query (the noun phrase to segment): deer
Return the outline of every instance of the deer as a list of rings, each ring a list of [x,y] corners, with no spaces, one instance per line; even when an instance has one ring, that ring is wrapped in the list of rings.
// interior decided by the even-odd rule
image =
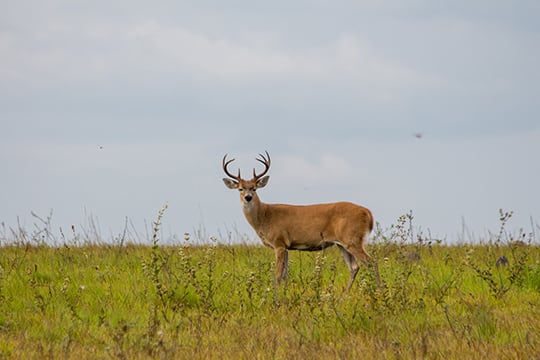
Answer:
[[[262,202],[257,194],[257,190],[265,187],[269,180],[268,172],[270,168],[271,162],[269,154],[266,150],[265,155],[261,154],[255,159],[265,167],[259,175],[253,167],[253,177],[249,180],[242,178],[238,168],[238,175],[233,175],[228,168],[235,159],[227,159],[227,154],[223,157],[222,168],[228,178],[223,178],[224,184],[230,189],[238,190],[244,216],[264,245],[273,249],[275,253],[275,261],[276,283],[280,283],[286,279],[288,271],[288,250],[313,251],[320,251],[334,245],[338,247],[349,269],[350,275],[346,290],[350,291],[359,270],[358,261],[367,266],[374,265],[376,284],[380,284],[378,269],[365,249],[367,239],[373,228],[374,220],[371,211],[364,207],[348,202],[341,202],[307,205],[269,204]]]

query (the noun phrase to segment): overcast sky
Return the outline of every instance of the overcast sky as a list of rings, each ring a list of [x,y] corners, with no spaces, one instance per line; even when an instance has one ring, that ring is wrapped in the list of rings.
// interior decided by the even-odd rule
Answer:
[[[228,152],[246,176],[250,175],[258,153],[268,150],[272,158],[269,185],[259,193],[264,202],[304,204],[347,200],[369,207],[384,228],[395,222],[400,215],[412,210],[416,225],[447,241],[459,240],[463,225],[478,236],[499,230],[498,208],[516,212],[508,228],[531,230],[531,217],[536,224],[540,217],[540,1],[528,1],[281,1],[36,1],[0,1],[0,220],[8,229],[18,223],[32,231],[32,211],[45,218],[52,210],[53,229],[87,225],[89,216],[97,218],[104,238],[121,234],[126,216],[140,232],[166,202],[169,206],[164,219],[166,233],[180,236],[202,227],[208,236],[235,230],[255,238],[242,215],[237,193],[226,188],[222,182],[221,157]]]

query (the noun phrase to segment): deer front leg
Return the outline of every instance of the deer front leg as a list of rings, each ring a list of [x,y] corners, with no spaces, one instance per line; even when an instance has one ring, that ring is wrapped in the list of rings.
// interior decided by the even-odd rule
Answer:
[[[283,280],[286,279],[288,270],[288,253],[286,249],[284,248],[275,248],[276,266],[276,277],[277,283],[279,283]]]

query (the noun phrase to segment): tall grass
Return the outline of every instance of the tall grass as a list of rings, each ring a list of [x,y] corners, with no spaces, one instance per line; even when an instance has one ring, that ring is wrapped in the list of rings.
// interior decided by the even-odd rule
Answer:
[[[501,219],[501,228],[495,237],[481,244],[445,245],[413,231],[412,212],[400,217],[395,225],[383,231],[379,226],[368,248],[379,264],[381,286],[376,286],[372,269],[363,268],[350,292],[344,292],[348,279],[348,270],[336,248],[314,253],[291,252],[289,281],[283,286],[274,287],[272,250],[258,246],[222,245],[220,239],[213,238],[204,246],[194,244],[189,233],[175,246],[161,244],[161,222],[166,210],[165,206],[158,214],[147,246],[125,243],[49,246],[42,242],[26,241],[0,247],[0,358],[118,358],[122,359],[153,358],[293,358],[379,358],[388,359],[421,358],[439,359],[456,358],[539,358],[540,351],[540,251],[532,234],[506,234],[505,226],[509,219]]]

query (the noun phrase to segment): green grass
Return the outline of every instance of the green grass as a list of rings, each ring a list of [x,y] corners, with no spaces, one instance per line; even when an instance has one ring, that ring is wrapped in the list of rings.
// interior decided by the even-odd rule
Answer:
[[[171,247],[127,246],[123,247],[105,246],[63,247],[6,246],[1,248],[0,307],[0,355],[6,358],[187,358],[349,358],[356,357],[379,358],[534,358],[540,356],[540,249],[529,246],[513,249],[507,246],[499,246],[496,252],[510,256],[514,250],[526,257],[516,280],[512,280],[512,260],[506,268],[497,268],[489,246],[443,246],[419,247],[378,244],[369,248],[374,253],[385,253],[379,264],[383,286],[377,287],[369,270],[363,269],[350,293],[343,293],[349,275],[337,249],[316,253],[291,252],[291,275],[285,286],[274,288],[272,250],[251,246],[187,246]],[[469,265],[472,261],[493,272],[490,280]],[[413,261],[398,256],[400,251],[415,251],[422,259]],[[490,289],[492,280],[509,289],[502,295]]]
[[[336,247],[322,252],[290,252],[290,277],[284,286],[274,287],[274,256],[270,249],[249,245],[223,246],[214,238],[209,245],[197,246],[186,240],[177,246],[161,246],[158,238],[161,212],[150,245],[89,245],[56,247],[24,243],[0,246],[0,358],[27,359],[58,358],[75,359],[100,358],[139,359],[151,358],[318,359],[338,358],[425,359],[484,358],[524,359],[540,357],[540,248],[499,237],[484,244],[448,246],[418,238],[415,242],[405,241],[410,235],[399,224],[389,236],[377,231],[369,251],[378,262],[382,285],[376,287],[372,271],[363,267],[350,293],[344,292],[348,279],[348,270]],[[496,260],[505,255],[509,263],[498,267]]]

